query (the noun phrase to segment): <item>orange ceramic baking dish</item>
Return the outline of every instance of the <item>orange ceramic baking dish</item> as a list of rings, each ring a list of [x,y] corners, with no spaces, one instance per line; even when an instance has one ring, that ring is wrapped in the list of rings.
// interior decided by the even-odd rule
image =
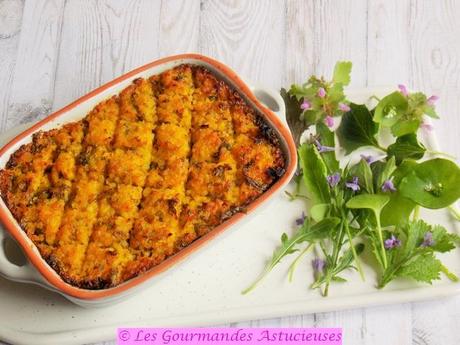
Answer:
[[[263,120],[270,128],[270,132],[276,136],[277,144],[283,152],[284,160],[284,174],[266,190],[246,207],[244,212],[237,213],[171,256],[144,272],[115,286],[94,290],[83,288],[64,279],[43,259],[35,245],[18,224],[2,199],[0,203],[0,219],[8,232],[21,246],[29,261],[25,266],[17,266],[9,262],[2,248],[0,252],[0,274],[11,280],[36,283],[61,294],[76,303],[85,306],[100,306],[115,302],[143,287],[147,286],[146,282],[186,257],[219,234],[246,218],[289,182],[296,168],[296,151],[294,143],[283,118],[285,106],[277,93],[262,88],[248,87],[231,69],[219,62],[207,57],[195,54],[185,54],[161,59],[145,65],[122,76],[91,92],[73,103],[54,113],[17,136],[0,150],[0,168],[5,168],[10,156],[23,145],[31,142],[33,134],[39,131],[47,131],[68,123],[80,120],[99,103],[119,93],[134,81],[140,78],[149,78],[182,65],[190,66],[198,70],[202,68],[235,91]],[[7,235],[0,229],[0,241]],[[260,98],[274,111],[261,103]]]

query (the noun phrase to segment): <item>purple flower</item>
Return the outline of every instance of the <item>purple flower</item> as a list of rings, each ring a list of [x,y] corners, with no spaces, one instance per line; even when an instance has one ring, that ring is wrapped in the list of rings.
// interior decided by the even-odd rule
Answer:
[[[422,122],[420,126],[423,129],[427,131],[431,131],[433,130],[433,126],[431,124],[424,122]]]
[[[301,109],[305,111],[306,110],[307,110],[311,109],[312,105],[311,104],[308,100],[304,99],[300,107],[301,107]]]
[[[296,225],[300,226],[303,225],[306,218],[306,216],[304,212],[303,211],[301,216],[302,217],[300,217],[295,220],[296,224]]]
[[[318,97],[323,98],[326,96],[326,92],[324,88],[322,87],[319,88],[317,93]]]
[[[326,262],[323,260],[319,258],[316,258],[312,260],[312,266],[316,274],[317,273],[322,273],[323,270],[326,265]]]
[[[327,176],[327,181],[330,187],[333,188],[340,182],[340,177],[341,179],[340,173],[336,172],[336,173]]]
[[[335,151],[335,148],[333,147],[325,146],[321,145],[321,143],[317,140],[315,140],[315,144],[317,148],[319,153],[330,152]]]
[[[435,243],[435,242],[432,236],[433,235],[432,232],[426,232],[424,235],[424,239],[421,245],[421,247],[430,247],[434,245]]]
[[[400,91],[403,95],[407,97],[409,94],[409,93],[405,85],[399,84],[398,87]]]
[[[349,112],[351,110],[350,106],[344,103],[339,103],[339,105],[338,106],[341,111],[345,112]]]
[[[377,157],[374,156],[361,154],[360,157],[369,164],[371,164],[378,160]]]
[[[439,97],[435,95],[430,96],[427,100],[427,104],[431,106],[434,106],[435,102],[439,99]]]
[[[330,128],[334,126],[334,120],[332,116],[328,115],[327,115],[324,120],[325,124]]]
[[[354,176],[351,182],[347,182],[345,183],[346,187],[350,188],[351,189],[355,192],[359,190],[360,190],[359,181],[359,180],[357,176]]]
[[[385,192],[389,191],[394,192],[396,191],[396,189],[392,181],[392,180],[389,179],[385,181],[384,182],[381,188],[382,191]]]
[[[398,239],[392,234],[390,239],[385,240],[384,245],[385,248],[387,249],[391,249],[397,247],[398,247],[401,245],[401,241]]]

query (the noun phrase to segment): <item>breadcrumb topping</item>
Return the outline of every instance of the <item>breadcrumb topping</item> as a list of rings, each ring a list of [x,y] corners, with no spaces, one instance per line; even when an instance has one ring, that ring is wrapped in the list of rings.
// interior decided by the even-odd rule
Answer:
[[[35,134],[31,143],[24,145],[12,154],[5,168],[0,171],[0,192],[9,209],[29,238],[35,243],[44,259],[71,285],[88,289],[101,289],[115,286],[146,271],[187,246],[245,207],[270,187],[284,173],[285,159],[274,132],[236,92],[204,68],[190,65],[182,65],[147,79],[137,79],[119,94],[100,103],[82,121],[67,124],[60,128]]]

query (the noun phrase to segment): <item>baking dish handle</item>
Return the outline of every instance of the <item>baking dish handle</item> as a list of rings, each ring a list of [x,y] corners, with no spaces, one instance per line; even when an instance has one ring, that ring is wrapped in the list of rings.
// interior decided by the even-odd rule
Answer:
[[[289,128],[287,123],[286,116],[285,104],[280,94],[274,90],[256,85],[250,86],[251,90],[259,101],[277,115],[284,124]]]
[[[0,225],[0,275],[7,279],[14,281],[21,282],[28,282],[43,283],[39,276],[34,267],[33,267],[28,260],[22,267],[13,263],[9,260],[5,250],[4,240],[10,237]]]

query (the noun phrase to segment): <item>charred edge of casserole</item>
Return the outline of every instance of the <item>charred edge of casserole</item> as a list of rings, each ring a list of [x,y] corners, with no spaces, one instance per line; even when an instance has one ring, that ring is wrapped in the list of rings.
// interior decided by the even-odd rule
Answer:
[[[46,256],[42,256],[50,267],[56,272],[63,281],[72,286],[80,289],[97,290],[107,289],[113,287],[112,283],[111,281],[100,278],[93,280],[78,280],[74,279],[67,274],[61,267],[58,262],[52,255]]]
[[[260,131],[257,136],[252,137],[255,143],[259,140],[265,139],[277,149],[274,158],[275,164],[265,172],[271,179],[270,184],[262,184],[252,179],[244,173],[244,166],[242,170],[248,184],[258,190],[258,194],[249,198],[242,204],[231,207],[219,216],[220,220],[217,224],[208,224],[201,235],[195,238],[185,238],[178,243],[173,253],[159,260],[153,260],[149,257],[138,257],[136,264],[129,272],[125,272],[125,279],[115,285],[111,279],[96,278],[92,280],[84,279],[77,280],[68,275],[51,253],[46,253],[39,248],[43,258],[54,271],[67,283],[78,288],[93,290],[98,290],[112,288],[141,275],[152,268],[161,264],[195,241],[205,236],[216,227],[228,220],[238,213],[246,213],[248,206],[265,192],[285,174],[286,160],[285,152],[281,147],[280,137],[256,107],[251,105],[250,101],[245,101],[242,95],[230,85],[222,80],[217,75],[202,67],[191,65],[182,65],[178,67],[189,66],[196,70],[201,69],[217,80],[216,89],[225,88],[229,91],[229,105],[243,107],[249,110],[252,116],[252,121]],[[40,131],[32,135],[32,142],[23,145],[11,155],[4,169],[0,170],[0,194],[16,219],[21,218],[21,210],[16,210],[14,205],[9,202],[12,187],[14,183],[14,177],[11,170],[17,167],[20,162],[21,155],[25,152],[35,153],[41,150],[39,139],[48,136],[52,136],[54,130],[44,132]],[[85,118],[77,122],[68,123],[69,125],[83,121],[85,137],[87,133],[87,119]],[[156,78],[148,78],[155,87],[159,87]],[[82,152],[74,158],[78,160],[83,159]],[[139,78],[132,83],[139,84]]]

